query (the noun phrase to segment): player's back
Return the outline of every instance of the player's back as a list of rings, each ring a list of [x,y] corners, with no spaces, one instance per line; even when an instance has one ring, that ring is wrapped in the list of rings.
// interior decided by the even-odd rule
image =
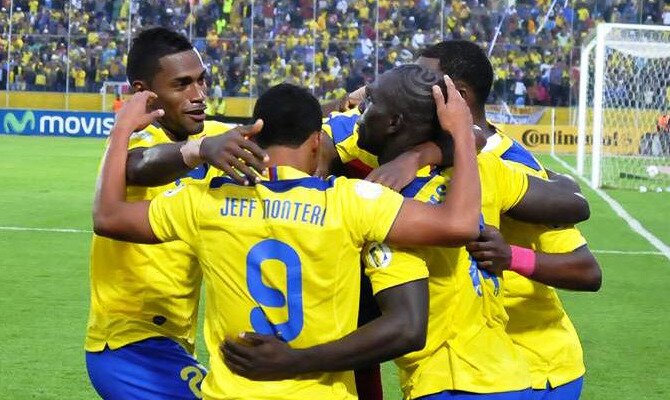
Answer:
[[[392,254],[392,262],[405,263],[409,266],[415,263],[425,263],[429,271],[429,288],[430,298],[427,340],[425,348],[397,359],[405,397],[415,398],[447,390],[456,390],[480,393],[489,393],[521,390],[531,386],[526,365],[505,331],[507,316],[504,310],[502,295],[502,279],[479,269],[464,248],[446,248],[430,247]],[[525,192],[527,182],[523,174],[513,173],[491,154],[482,154],[478,156],[482,193],[482,213],[486,223],[498,226],[500,214],[515,205]],[[403,190],[403,195],[425,202],[436,203],[443,202],[451,171],[434,170],[431,174],[418,178]]]
[[[192,250],[185,243],[178,241],[156,245],[143,245],[110,239],[94,235],[92,240],[90,269],[91,291],[91,302],[85,347],[87,351],[96,352],[101,351],[107,346],[114,349],[145,339],[158,336],[169,337],[178,341],[192,353],[194,349],[195,335],[201,279],[201,273]],[[127,197],[130,201],[150,200],[166,190],[171,189],[181,184],[203,181],[221,173],[204,164],[189,172],[188,176],[173,183],[155,187],[128,186]],[[132,135],[128,149],[153,146],[172,142],[160,127],[150,125],[144,130]],[[213,121],[206,121],[202,134],[194,135],[190,139],[206,135],[215,135],[227,131],[232,126]]]
[[[510,319],[507,328],[508,333],[529,363],[533,379],[533,388],[545,388],[547,380],[554,387],[564,384],[584,374],[583,353],[577,333],[562,305],[557,293],[554,288],[521,276],[511,271],[504,271],[504,304]],[[569,253],[587,242],[575,227],[553,227],[522,222],[503,216],[501,223],[501,231],[507,241],[511,244],[547,253]],[[511,168],[542,178],[547,179],[547,172],[528,150],[502,133],[497,133],[488,140],[485,149],[503,160]]]
[[[236,337],[240,332],[251,331],[279,336],[295,348],[307,347],[341,338],[356,329],[360,272],[359,267],[360,251],[365,242],[373,240],[383,241],[397,214],[403,198],[376,184],[342,178],[322,180],[288,167],[270,168],[271,180],[249,187],[238,185],[227,177],[214,178],[207,187],[186,187],[182,193],[169,193],[165,195],[188,199],[186,207],[182,204],[165,207],[156,204],[170,202],[159,197],[152,204],[152,227],[159,238],[183,237],[195,250],[203,269],[206,285],[206,340],[210,355],[210,371],[202,386],[206,398],[219,399],[356,399],[353,372],[311,374],[284,381],[252,381],[232,373],[224,364],[218,347],[226,337]],[[183,209],[197,210],[182,219]],[[171,226],[164,231],[160,226]]]

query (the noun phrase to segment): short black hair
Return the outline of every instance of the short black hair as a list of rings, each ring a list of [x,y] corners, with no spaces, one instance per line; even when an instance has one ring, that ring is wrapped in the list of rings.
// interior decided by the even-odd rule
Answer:
[[[160,68],[159,59],[165,56],[193,49],[193,46],[185,36],[179,33],[163,27],[154,27],[143,30],[134,38],[128,54],[126,71],[128,80],[130,84],[137,80],[143,80],[150,83]]]
[[[477,98],[477,102],[480,106],[484,105],[490,93],[493,81],[493,68],[484,50],[475,43],[464,40],[453,40],[449,41],[444,41],[428,47],[420,53],[421,57],[438,59],[441,71],[449,76],[454,80],[461,80],[474,89]]]
[[[281,145],[296,148],[303,144],[313,133],[321,130],[322,120],[322,114],[321,107],[317,99],[307,89],[286,83],[282,83],[271,88],[259,97],[255,105],[253,113],[253,119],[262,119],[264,123],[262,130],[255,138],[260,147],[266,148],[273,145]]]
[[[388,94],[391,108],[396,112],[402,114],[406,122],[411,125],[422,124],[438,126],[437,114],[434,99],[432,93],[432,86],[436,85],[441,88],[446,101],[447,91],[443,78],[433,71],[416,64],[405,64],[392,68],[384,73],[384,78],[394,77],[390,80],[386,79],[379,80],[384,84],[383,90]]]

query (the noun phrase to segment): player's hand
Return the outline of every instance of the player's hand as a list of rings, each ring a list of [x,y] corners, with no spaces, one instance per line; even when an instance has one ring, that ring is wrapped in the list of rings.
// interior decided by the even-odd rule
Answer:
[[[259,380],[277,380],[290,378],[298,373],[296,369],[299,365],[296,352],[283,341],[274,336],[245,332],[236,339],[226,339],[220,346],[224,361],[233,372],[250,379]]]
[[[451,134],[456,139],[465,135],[472,136],[472,131],[473,121],[471,113],[467,104],[456,88],[452,80],[445,74],[444,79],[447,90],[448,101],[445,102],[444,96],[439,86],[435,85],[432,88],[433,96],[436,104],[438,119],[442,130]]]
[[[419,158],[415,152],[406,152],[373,170],[365,179],[369,181],[381,184],[399,193],[403,189],[415,179],[417,172],[420,168],[419,162]]]
[[[134,132],[144,129],[151,123],[158,118],[164,116],[164,109],[152,109],[151,106],[152,101],[157,98],[157,95],[151,91],[145,90],[134,94],[133,96],[124,102],[122,107],[116,114],[114,127],[113,131],[118,132],[122,132],[128,136]]]
[[[254,124],[237,127],[221,135],[205,137],[200,146],[200,157],[203,161],[224,172],[240,184],[256,183],[261,180],[259,176],[267,166],[269,159],[267,153],[249,138],[259,133],[263,126],[263,121],[259,119]]]
[[[365,97],[365,86],[363,86],[354,91],[350,93],[344,98],[340,104],[339,111],[344,112],[354,108],[358,107],[360,103],[362,103]]]
[[[500,232],[494,227],[486,225],[477,241],[472,242],[466,245],[466,248],[474,260],[477,261],[478,267],[485,269],[499,276],[503,271],[508,269],[511,261],[511,249],[509,245],[505,240]]]

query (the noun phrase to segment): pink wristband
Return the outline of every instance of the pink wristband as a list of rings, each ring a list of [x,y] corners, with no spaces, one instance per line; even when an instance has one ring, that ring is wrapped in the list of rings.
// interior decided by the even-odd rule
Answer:
[[[523,276],[528,277],[532,275],[535,270],[536,255],[534,251],[526,248],[510,245],[512,255],[509,269]]]

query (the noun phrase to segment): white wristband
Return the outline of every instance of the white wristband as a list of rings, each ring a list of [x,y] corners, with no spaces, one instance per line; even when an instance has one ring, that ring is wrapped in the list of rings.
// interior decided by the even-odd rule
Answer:
[[[200,157],[200,147],[204,137],[199,138],[194,140],[188,140],[180,149],[182,156],[184,164],[190,168],[194,168],[198,166],[202,161]]]

